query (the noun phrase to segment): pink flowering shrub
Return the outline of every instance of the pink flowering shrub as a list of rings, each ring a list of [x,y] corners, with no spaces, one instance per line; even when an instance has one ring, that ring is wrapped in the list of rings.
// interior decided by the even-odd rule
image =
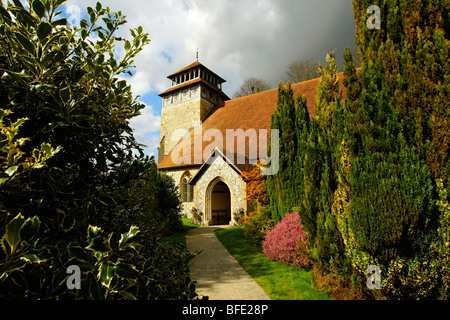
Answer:
[[[306,255],[306,235],[304,231],[297,212],[293,212],[290,214],[286,215],[284,219],[279,222],[272,230],[268,232],[263,243],[263,253],[269,260],[282,262],[283,263],[300,267],[305,267],[309,266],[310,262]]]

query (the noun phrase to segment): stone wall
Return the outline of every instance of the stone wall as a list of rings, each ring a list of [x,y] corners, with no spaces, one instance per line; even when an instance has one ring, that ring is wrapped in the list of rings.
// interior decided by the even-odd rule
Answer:
[[[196,175],[199,169],[199,167],[191,167],[193,168],[188,168],[176,169],[168,171],[162,171],[173,178],[176,185],[180,188],[181,179],[186,175],[190,175],[190,177],[188,176],[189,181],[193,176],[195,176]],[[186,202],[182,203],[182,210],[181,214],[184,215],[185,213],[188,217],[192,217],[190,213],[192,208],[197,205],[196,204],[196,189],[194,186],[194,202]],[[179,191],[180,189],[178,189],[178,193]]]
[[[161,113],[161,132],[160,139],[161,143],[160,150],[164,153],[164,157],[171,151],[181,138],[172,139],[172,135],[174,131],[179,129],[188,130],[192,127],[199,124],[205,116],[212,108],[213,104],[202,97],[202,89],[200,83],[199,85],[181,89],[163,97],[163,105]]]
[[[207,225],[211,223],[211,206],[210,206],[211,192],[213,187],[218,181],[222,181],[226,183],[230,190],[231,196],[231,209],[232,219],[231,223],[234,223],[234,213],[241,208],[247,211],[247,202],[245,199],[245,191],[246,187],[245,183],[236,171],[225,162],[222,157],[217,157],[209,167],[205,170],[197,181],[195,189],[196,189],[195,206],[203,213],[204,219],[204,224]]]

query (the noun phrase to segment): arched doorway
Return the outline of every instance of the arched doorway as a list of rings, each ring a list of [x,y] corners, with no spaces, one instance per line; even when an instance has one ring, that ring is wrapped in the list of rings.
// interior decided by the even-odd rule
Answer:
[[[212,188],[211,198],[211,225],[220,225],[229,224],[231,220],[231,195],[229,187],[223,181],[219,180]]]

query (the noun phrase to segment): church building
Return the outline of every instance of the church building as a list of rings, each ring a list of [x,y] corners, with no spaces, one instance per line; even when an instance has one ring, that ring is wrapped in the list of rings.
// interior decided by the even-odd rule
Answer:
[[[245,199],[246,191],[246,183],[241,177],[242,172],[250,170],[261,154],[266,154],[270,138],[271,115],[277,106],[278,88],[232,100],[221,90],[225,80],[197,61],[167,77],[171,84],[170,88],[160,94],[162,101],[161,124],[161,136],[158,159],[158,170],[171,176],[178,186],[184,214],[191,216],[191,210],[195,208],[201,212],[203,225],[235,224],[235,214],[241,211],[247,213],[253,210]],[[314,116],[314,104],[319,78],[292,85],[295,97],[300,93],[306,96],[310,114]],[[258,133],[257,139],[253,138],[250,133]],[[339,81],[342,82],[343,74],[339,74]]]

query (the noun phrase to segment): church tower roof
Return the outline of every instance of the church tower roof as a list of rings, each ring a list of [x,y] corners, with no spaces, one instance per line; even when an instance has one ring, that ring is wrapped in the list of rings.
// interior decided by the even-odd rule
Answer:
[[[201,83],[214,90],[221,96],[223,100],[229,100],[229,98],[222,90],[222,84],[227,81],[225,80],[199,62],[197,61],[184,68],[166,77],[172,81],[172,87],[158,95],[162,97],[174,91],[190,86]]]
[[[183,129],[187,130],[193,126],[202,122],[214,106],[230,99],[222,90],[222,84],[226,81],[216,74],[197,61],[184,68],[168,76],[171,81],[171,87],[158,95],[162,98],[161,121],[160,145],[158,155],[159,163],[177,143],[177,139],[172,136]]]
[[[212,71],[202,64],[199,62],[197,61],[180,70],[168,76],[169,79],[171,79],[176,76],[188,71],[198,68],[201,68],[211,74],[223,83],[227,81],[225,80]]]

